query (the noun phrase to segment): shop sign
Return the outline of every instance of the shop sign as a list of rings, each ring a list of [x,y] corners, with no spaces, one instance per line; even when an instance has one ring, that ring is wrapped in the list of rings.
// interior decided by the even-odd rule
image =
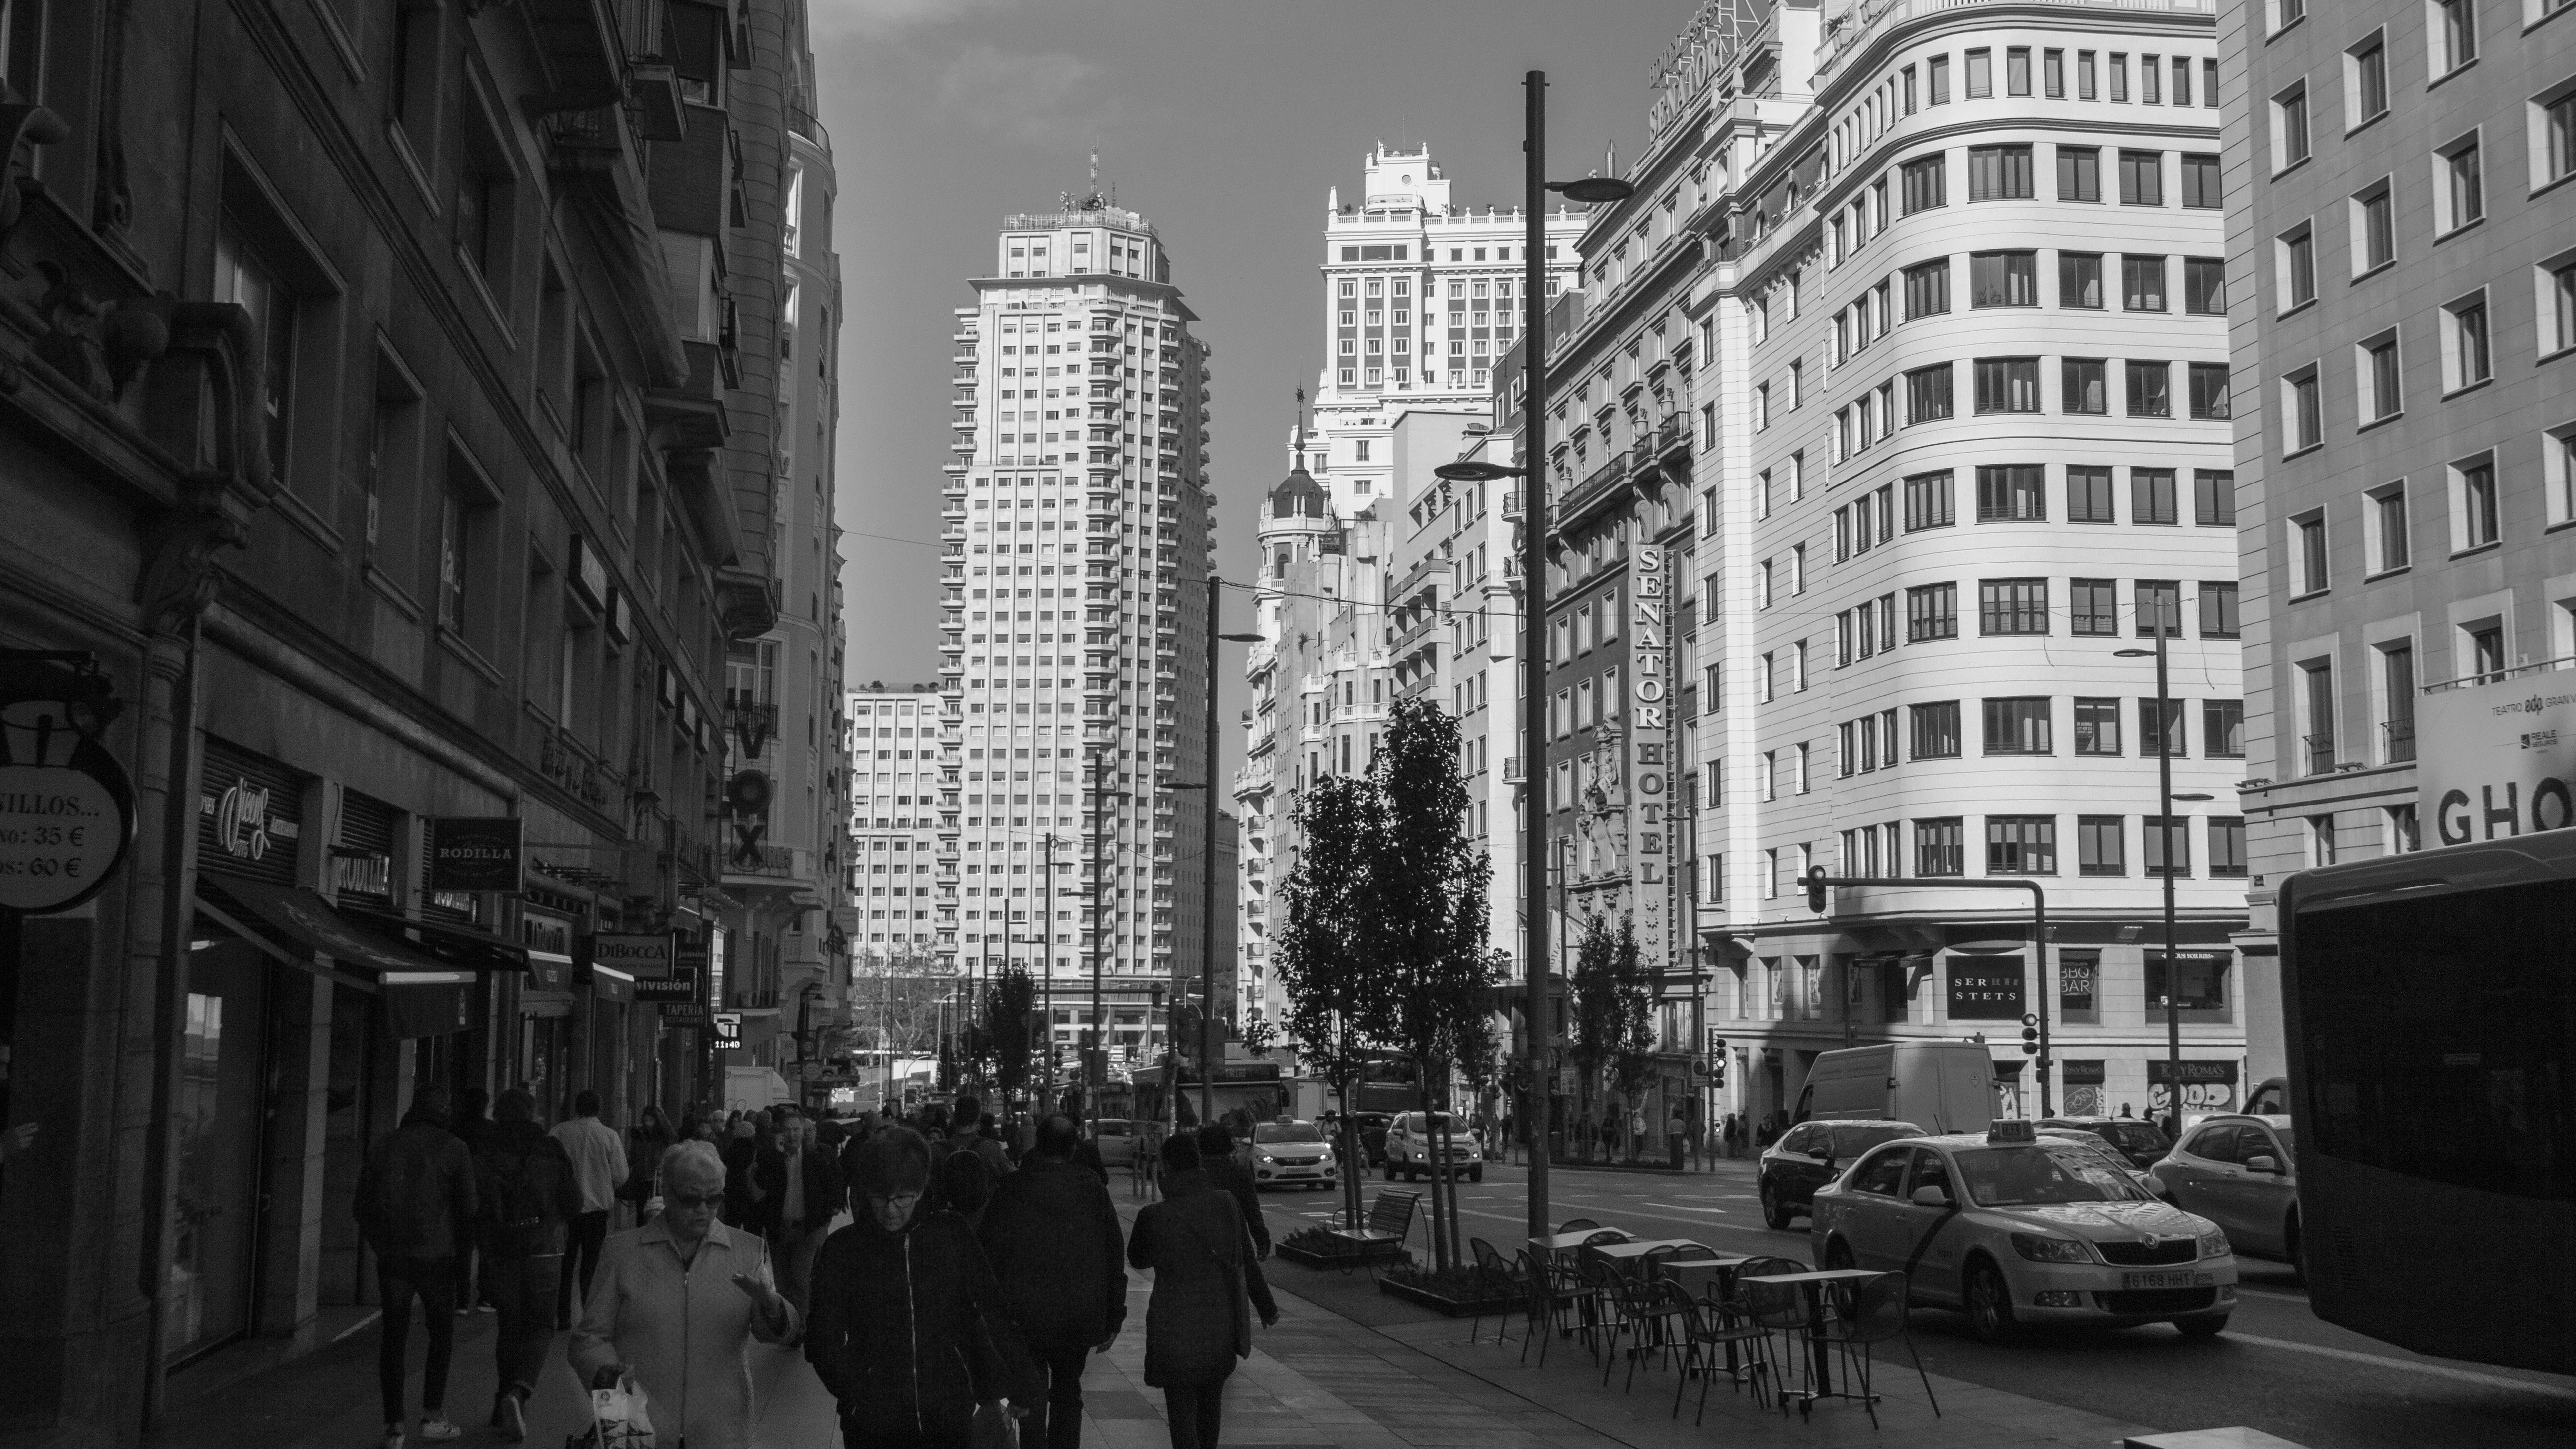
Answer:
[[[703,1004],[694,1002],[684,1003],[663,1002],[659,1007],[659,1019],[664,1026],[698,1026],[706,1024],[708,1015]]]
[[[739,1044],[742,1038],[742,1018],[741,1013],[714,1013],[712,1018],[718,1043]]]
[[[2211,1084],[2233,1085],[2237,1080],[2238,1067],[2234,1060],[2186,1060],[2180,1063],[2183,1081],[2186,1085]],[[2147,1079],[2150,1085],[2169,1085],[2173,1079],[2174,1062],[2168,1057],[2155,1057],[2147,1060]]]
[[[330,862],[333,890],[339,895],[355,894],[381,898],[390,896],[391,858],[388,854],[335,845],[331,851]]]
[[[2445,847],[2568,827],[2576,816],[2576,693],[2555,672],[2532,679],[2441,689],[2422,697],[2416,704],[2418,814]]]
[[[1672,800],[1670,641],[1668,552],[1658,546],[1637,547],[1631,559],[1628,776],[1632,789],[1630,829],[1634,875],[1634,920],[1640,958],[1652,966],[1671,960]]]
[[[638,982],[669,980],[673,972],[675,940],[671,932],[652,933],[600,933],[591,938],[590,962],[596,965],[611,967]]]
[[[130,846],[134,832],[133,798],[125,772],[105,746],[74,726],[66,701],[24,699],[0,711],[0,909],[35,914],[63,911],[85,902],[106,886]]]
[[[1948,998],[1949,1018],[1955,1021],[1986,1020],[2016,1020],[2025,1013],[2025,980],[2021,956],[1952,957],[1949,961]]]
[[[699,1001],[699,984],[697,972],[682,970],[665,979],[647,979],[640,977],[634,983],[635,999],[640,1002],[655,1002],[667,1004],[694,1005]]]
[[[435,891],[516,893],[521,887],[524,821],[517,817],[442,817],[429,820],[427,835],[430,857],[429,889]]]

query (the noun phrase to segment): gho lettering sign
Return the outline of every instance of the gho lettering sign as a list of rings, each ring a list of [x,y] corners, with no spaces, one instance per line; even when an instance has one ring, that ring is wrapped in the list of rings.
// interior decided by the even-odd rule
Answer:
[[[1633,807],[1629,824],[1635,885],[1633,916],[1641,959],[1655,966],[1672,959],[1672,914],[1670,898],[1671,750],[1672,706],[1668,552],[1658,546],[1640,546],[1632,554],[1630,691],[1628,745]]]
[[[2576,693],[2552,673],[2538,678],[2440,689],[2417,702],[2418,813],[2427,833],[2444,846],[2514,837],[2576,825]]]

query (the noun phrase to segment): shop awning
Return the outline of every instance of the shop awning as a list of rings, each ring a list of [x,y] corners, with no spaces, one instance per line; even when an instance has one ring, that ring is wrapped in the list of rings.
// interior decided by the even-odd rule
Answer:
[[[313,954],[328,956],[341,968],[366,974],[354,977],[335,971],[331,976],[364,986],[368,975],[383,1000],[390,1033],[397,1037],[442,1036],[471,1026],[471,991],[476,974],[361,930],[311,890],[200,871],[195,904],[207,915],[290,964],[311,970]]]
[[[490,932],[452,922],[417,920],[386,912],[340,905],[335,911],[375,936],[430,956],[451,968],[480,972],[528,973],[532,969],[530,949]]]

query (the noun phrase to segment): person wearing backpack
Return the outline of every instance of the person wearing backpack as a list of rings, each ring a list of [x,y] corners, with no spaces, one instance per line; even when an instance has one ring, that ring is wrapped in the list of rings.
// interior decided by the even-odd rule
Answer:
[[[511,1088],[495,1102],[493,1123],[473,1157],[481,1213],[482,1286],[499,1314],[495,1337],[497,1386],[491,1424],[513,1443],[525,1438],[525,1407],[552,1338],[549,1316],[555,1308],[568,1223],[583,1210],[582,1194],[571,1160],[561,1143],[537,1125],[534,1095],[522,1088]]]
[[[452,1349],[460,1231],[477,1217],[477,1196],[468,1149],[448,1131],[449,1099],[443,1087],[421,1087],[396,1131],[377,1142],[368,1153],[353,1196],[353,1210],[365,1244],[376,1256],[382,1310],[378,1367],[386,1449],[405,1449],[406,1346],[416,1296],[426,1319],[428,1346],[419,1432],[425,1442],[458,1440],[463,1431],[443,1416],[443,1402]]]

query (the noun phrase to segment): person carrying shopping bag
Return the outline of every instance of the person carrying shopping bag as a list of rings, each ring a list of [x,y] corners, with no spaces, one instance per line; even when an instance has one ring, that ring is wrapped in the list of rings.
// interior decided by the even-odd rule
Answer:
[[[1155,1274],[1148,1308],[1145,1383],[1165,1390],[1171,1449],[1217,1449],[1225,1383],[1251,1348],[1251,1311],[1257,1307],[1264,1327],[1275,1325],[1279,1316],[1240,1209],[1231,1195],[1209,1184],[1193,1135],[1176,1132],[1160,1148],[1164,1197],[1141,1208],[1128,1242],[1128,1264]]]

